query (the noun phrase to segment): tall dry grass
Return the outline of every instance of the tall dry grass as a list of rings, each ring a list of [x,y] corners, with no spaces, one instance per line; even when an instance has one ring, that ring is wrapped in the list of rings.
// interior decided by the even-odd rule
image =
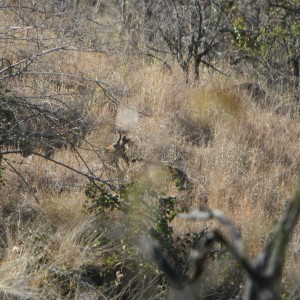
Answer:
[[[102,152],[105,146],[117,140],[115,125],[119,110],[125,108],[134,111],[131,128],[129,133],[132,143],[128,150],[129,157],[171,163],[185,171],[195,184],[195,196],[189,204],[192,208],[205,202],[208,207],[222,210],[240,230],[246,242],[250,256],[259,252],[268,240],[269,235],[280,216],[284,211],[291,196],[297,180],[300,160],[299,155],[299,136],[300,130],[298,120],[287,115],[277,114],[272,107],[264,109],[256,106],[248,96],[240,93],[234,80],[228,81],[217,75],[206,78],[207,74],[203,75],[203,83],[193,87],[188,87],[180,80],[181,73],[167,74],[156,64],[143,66],[128,75],[124,84],[129,84],[130,95],[123,100],[120,107],[93,100],[88,105],[94,118],[110,120],[113,124],[99,122],[99,126],[88,138],[88,142],[97,147],[98,151],[81,150],[82,155],[94,171],[113,181],[119,176],[113,166],[108,171],[109,160]],[[81,245],[77,238],[90,221],[91,216],[82,215],[84,196],[74,191],[85,184],[85,180],[60,166],[45,161],[37,157],[32,157],[30,162],[16,167],[27,179],[34,188],[34,192],[40,199],[41,207],[35,203],[33,198],[21,181],[19,187],[12,183],[15,179],[7,178],[6,187],[2,187],[2,194],[7,195],[4,207],[8,207],[17,222],[18,205],[13,202],[21,196],[29,202],[28,206],[33,208],[31,217],[25,227],[34,226],[37,235],[50,242],[42,242],[39,256],[48,255],[47,269],[67,265],[72,269],[78,269],[86,261],[96,259],[90,255],[92,245],[85,241]],[[20,254],[10,254],[14,245],[13,241],[7,244],[1,265],[4,276],[3,290],[7,293],[28,293],[29,297],[38,297],[45,292],[40,285],[32,282],[40,282],[44,275],[39,269],[39,261],[30,261],[33,251],[24,241],[26,230],[15,225],[18,232],[17,244],[20,250]],[[54,158],[86,172],[84,164],[79,161],[69,149],[57,151]],[[205,224],[189,225],[177,219],[173,224],[176,234],[199,229]],[[299,237],[295,234],[288,261],[292,261],[287,270],[294,265],[293,257],[298,251],[295,242]],[[14,261],[17,267],[13,269],[14,275],[7,271],[13,255],[18,255]],[[7,283],[15,276],[23,280],[18,283]],[[32,267],[28,268],[21,267],[29,261]],[[25,290],[19,291],[14,286],[22,286]],[[74,197],[78,199],[75,206],[72,201]],[[7,210],[3,220],[7,220],[8,216]],[[61,291],[51,291],[58,296]],[[119,125],[125,123],[119,120]]]

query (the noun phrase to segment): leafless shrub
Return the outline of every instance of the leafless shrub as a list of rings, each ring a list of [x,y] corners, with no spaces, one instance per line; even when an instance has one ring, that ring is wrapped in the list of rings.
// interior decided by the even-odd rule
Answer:
[[[58,105],[54,107],[47,104],[36,104],[31,102],[24,98],[11,96],[1,97],[0,109],[2,117],[0,131],[0,142],[2,149],[6,147],[7,151],[19,151],[22,155],[27,156],[36,151],[41,150],[47,158],[52,155],[56,149],[69,146],[72,147],[77,146],[84,138],[92,128],[90,121],[85,118],[82,111],[79,107],[66,105]],[[8,147],[13,148],[9,150]]]
[[[127,9],[125,13],[127,24],[133,31],[141,32],[144,37],[145,46],[139,50],[147,56],[158,58],[162,62],[166,63],[165,55],[170,55],[175,59],[182,69],[188,82],[190,66],[193,66],[193,80],[199,80],[200,73],[199,68],[200,64],[216,70],[218,70],[213,61],[218,61],[217,50],[226,34],[226,20],[227,16],[226,9],[226,1],[179,1],[159,1],[155,3],[150,1],[133,1],[127,5]],[[136,22],[131,22],[133,18]]]

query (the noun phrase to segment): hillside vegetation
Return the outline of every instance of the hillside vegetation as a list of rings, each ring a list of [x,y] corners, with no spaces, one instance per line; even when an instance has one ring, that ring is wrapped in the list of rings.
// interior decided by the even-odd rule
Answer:
[[[233,233],[216,218],[190,221],[180,215],[198,207],[203,212],[219,210],[230,220],[244,242],[246,257],[254,258],[271,244],[277,224],[288,209],[297,188],[300,168],[300,124],[299,119],[300,71],[300,7],[298,1],[263,1],[255,6],[253,1],[112,1],[98,0],[30,1],[5,0],[0,3],[0,299],[169,299],[244,299],[247,274],[244,267],[220,238],[211,241],[214,234],[235,243]],[[283,243],[279,255],[286,260],[276,286],[278,299],[299,299],[300,262],[299,253],[300,226],[296,223],[285,254]],[[175,276],[163,263],[165,259],[176,272]],[[188,291],[183,282],[190,282]],[[275,294],[261,299],[272,299]]]

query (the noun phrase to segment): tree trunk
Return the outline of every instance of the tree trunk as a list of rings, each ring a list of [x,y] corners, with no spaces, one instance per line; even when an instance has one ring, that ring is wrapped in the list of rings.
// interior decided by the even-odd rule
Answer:
[[[194,66],[194,82],[199,81],[200,76],[198,75],[200,75],[199,72],[200,72],[199,67],[200,66],[201,58],[200,57],[196,57],[195,59]]]

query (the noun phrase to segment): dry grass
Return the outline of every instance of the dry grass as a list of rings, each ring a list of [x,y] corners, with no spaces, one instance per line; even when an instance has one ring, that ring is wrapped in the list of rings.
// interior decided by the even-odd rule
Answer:
[[[69,284],[74,294],[81,293],[80,289],[86,290],[84,286],[80,286],[79,278],[84,270],[84,266],[94,263],[96,260],[100,265],[103,249],[100,244],[97,244],[102,234],[98,232],[99,228],[99,222],[92,216],[84,212],[82,205],[84,197],[83,193],[72,193],[59,196],[45,197],[42,204],[35,210],[35,219],[33,222],[25,223],[20,222],[17,226],[20,233],[17,240],[10,238],[7,244],[5,253],[2,258],[0,266],[0,270],[1,278],[0,282],[1,290],[1,296],[8,299],[24,297],[32,299],[36,299],[56,297],[66,297],[62,293],[69,290],[64,284]]]
[[[132,96],[125,99],[122,106],[137,112],[132,115],[134,125],[130,129],[131,144],[128,150],[129,157],[172,163],[186,172],[195,184],[196,195],[190,204],[192,208],[203,203],[202,195],[206,195],[208,207],[222,210],[241,231],[250,255],[258,254],[267,241],[270,233],[279,217],[284,211],[296,183],[300,160],[299,153],[299,140],[300,128],[297,120],[285,115],[277,115],[273,109],[261,109],[253,105],[250,99],[237,93],[231,83],[226,83],[220,76],[211,77],[209,83],[190,88],[178,81],[179,75],[165,74],[158,65],[142,67],[126,81],[131,82],[130,89]],[[84,195],[71,190],[76,186],[82,186],[84,182],[79,175],[75,175],[61,166],[54,165],[37,157],[32,157],[30,162],[20,166],[19,170],[36,190],[42,205],[33,214],[42,215],[42,220],[52,228],[50,231],[38,223],[32,223],[41,236],[45,234],[52,243],[44,245],[43,252],[51,253],[49,265],[53,267],[67,265],[72,269],[78,269],[85,261],[89,261],[90,244],[78,244],[77,238],[87,225],[89,217],[81,213]],[[87,139],[100,149],[97,155],[90,151],[81,151],[82,155],[95,172],[113,180],[117,174],[106,175],[103,164],[109,164],[109,160],[100,150],[117,139],[114,127],[106,124],[101,125]],[[21,254],[16,263],[19,267],[14,270],[22,281],[17,285],[25,288],[20,293],[34,293],[30,297],[42,292],[36,287],[32,287],[32,281],[40,281],[41,273],[36,271],[32,273],[21,267],[30,258],[30,248],[25,251],[22,247]],[[122,125],[122,116],[116,121],[118,110],[93,100],[89,105],[95,118],[106,117]],[[56,153],[54,158],[83,171],[87,171],[84,165],[67,148]],[[6,269],[12,258],[8,248],[1,266],[5,272],[3,287],[9,294],[11,289],[18,293],[18,289],[8,283],[16,274],[9,274]],[[7,189],[4,194],[9,195],[7,206],[19,195],[26,193],[25,187],[10,189],[14,179],[7,179]],[[178,220],[173,223],[176,234],[200,229],[204,224],[189,225]],[[138,111],[147,112],[147,116],[139,114]],[[32,202],[32,198],[29,193],[27,197]],[[22,231],[18,239],[22,240]],[[145,77],[139,76],[143,72]]]

